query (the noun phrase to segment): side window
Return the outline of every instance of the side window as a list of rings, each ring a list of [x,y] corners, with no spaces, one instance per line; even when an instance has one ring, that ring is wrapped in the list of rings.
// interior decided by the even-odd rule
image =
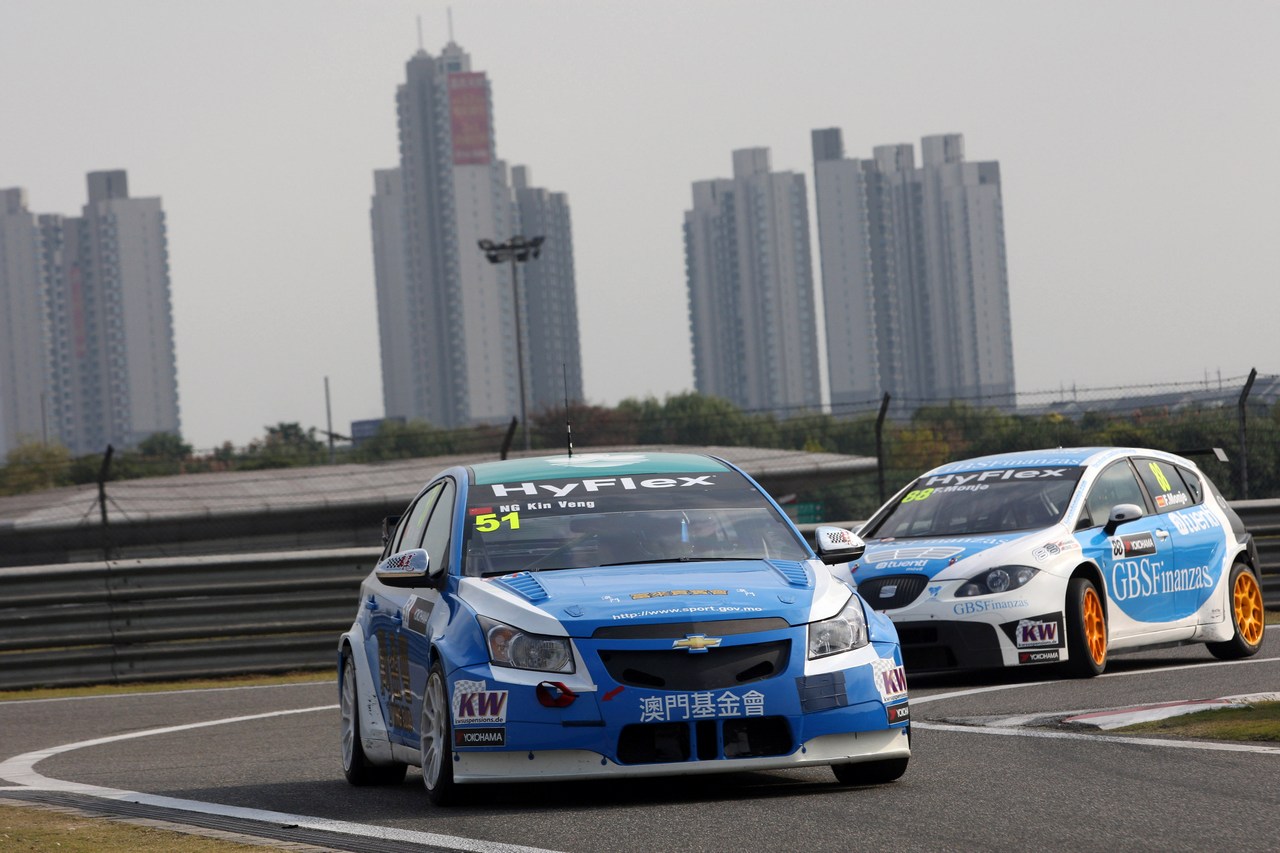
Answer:
[[[1165,513],[1189,506],[1192,502],[1188,488],[1177,468],[1167,463],[1150,459],[1134,459],[1135,463],[1142,480],[1153,499],[1158,513]]]
[[[455,486],[452,480],[446,480],[442,485],[438,500],[427,524],[422,547],[427,551],[433,575],[438,570],[448,570],[450,538],[454,513]]]
[[[424,493],[406,513],[393,541],[390,553],[395,553],[419,547],[430,512],[441,492],[444,484],[438,484]]]
[[[1198,474],[1190,470],[1179,467],[1178,469],[1181,474],[1190,494],[1192,504],[1199,504],[1203,502],[1204,498],[1204,488]]]
[[[1086,505],[1092,526],[1100,526],[1106,523],[1112,508],[1119,504],[1134,504],[1145,509],[1147,504],[1140,486],[1127,460],[1120,460],[1104,470],[1092,486]]]

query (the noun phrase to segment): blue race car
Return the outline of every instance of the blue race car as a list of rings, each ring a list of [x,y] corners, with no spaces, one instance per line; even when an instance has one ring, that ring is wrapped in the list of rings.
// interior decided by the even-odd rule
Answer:
[[[1213,655],[1226,659],[1255,655],[1262,643],[1264,619],[1256,546],[1238,517],[1208,478],[1189,458],[1140,448],[1080,448],[1007,453],[948,463],[927,472],[892,497],[859,531],[867,547],[853,571],[860,592],[871,606],[891,616],[898,629],[909,672],[1059,663],[1072,674],[1087,677],[1103,673],[1110,653],[1173,644],[1204,643]]]
[[[462,784],[692,774],[827,765],[846,784],[884,783],[901,777],[910,758],[908,688],[892,621],[872,611],[853,590],[846,563],[861,554],[862,542],[849,531],[829,526],[817,530],[818,557],[766,492],[741,470],[716,457],[668,453],[610,453],[519,459],[451,468],[431,479],[389,533],[381,561],[363,583],[356,620],[338,644],[342,763],[351,784],[399,782],[409,765],[420,766],[430,801],[447,805]]]

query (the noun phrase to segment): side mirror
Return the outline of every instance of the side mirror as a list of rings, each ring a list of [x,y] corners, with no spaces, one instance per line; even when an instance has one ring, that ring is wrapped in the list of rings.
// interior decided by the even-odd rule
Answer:
[[[1121,524],[1136,520],[1144,516],[1144,512],[1142,508],[1134,504],[1117,504],[1111,509],[1107,524],[1104,527],[1104,533],[1110,537]]]
[[[382,519],[381,541],[384,549],[388,546],[396,526],[401,516],[387,516]]]
[[[831,526],[818,526],[815,531],[816,549],[819,557],[824,564],[831,565],[853,561],[859,559],[865,551],[865,542],[857,535],[843,528]]]
[[[415,549],[393,555],[377,564],[374,571],[379,582],[389,587],[406,588],[425,586],[429,584],[430,562],[427,552],[422,549]]]

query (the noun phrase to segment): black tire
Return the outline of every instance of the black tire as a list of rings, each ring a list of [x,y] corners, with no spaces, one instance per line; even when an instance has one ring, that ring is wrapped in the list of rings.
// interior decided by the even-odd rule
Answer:
[[[831,768],[838,782],[845,785],[873,785],[889,783],[898,779],[905,773],[909,759],[905,757],[868,762],[833,764]]]
[[[420,729],[421,768],[424,786],[431,802],[437,806],[453,805],[459,801],[459,794],[453,778],[453,766],[451,708],[448,692],[441,665],[437,660],[431,668],[424,691]]]
[[[345,648],[342,655],[340,681],[341,756],[344,774],[349,783],[356,786],[398,784],[403,780],[406,772],[406,764],[399,762],[383,765],[371,763],[363,751],[359,730],[358,713],[360,703],[355,675],[355,662],[350,648]]]
[[[1264,606],[1258,579],[1247,564],[1237,562],[1233,565],[1228,581],[1228,593],[1230,597],[1230,609],[1234,633],[1232,639],[1221,642],[1212,642],[1205,644],[1212,655],[1223,660],[1241,659],[1256,654],[1262,646],[1265,620]]]
[[[1064,666],[1070,676],[1084,678],[1098,676],[1105,670],[1109,651],[1109,640],[1106,614],[1101,595],[1092,581],[1083,577],[1074,577],[1069,582],[1064,609],[1066,616],[1067,647],[1070,657]]]

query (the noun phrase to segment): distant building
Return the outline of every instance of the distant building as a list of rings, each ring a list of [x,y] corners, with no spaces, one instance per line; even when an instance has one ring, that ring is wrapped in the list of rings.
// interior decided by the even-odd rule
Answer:
[[[768,148],[753,148],[733,151],[733,178],[700,181],[693,184],[693,207],[684,214],[684,242],[695,387],[700,394],[723,398],[743,409],[818,408],[821,404],[821,386],[805,178],[795,172],[771,172]]]
[[[923,164],[916,168],[913,148],[907,144],[876,146],[869,161],[845,158],[840,129],[820,129],[812,133],[831,405],[836,409],[877,400],[885,391],[900,399],[940,400],[994,397],[993,404],[1012,404],[1015,387],[999,164],[995,162],[965,162],[962,136],[955,134],[925,137],[922,141]]]
[[[406,423],[403,418],[379,418],[352,421],[350,428],[352,445],[358,448],[371,439],[376,438],[385,424],[392,424],[402,426]]]
[[[8,448],[25,437],[60,441],[76,455],[103,451],[108,444],[124,450],[158,432],[180,434],[180,426],[165,217],[159,198],[129,198],[126,172],[115,170],[88,174],[88,201],[80,218],[45,214],[33,220],[13,190],[1,191],[5,242],[22,248],[4,253],[16,260],[0,266],[0,288],[15,309],[9,323],[27,322],[29,326],[0,348],[9,380],[1,390],[5,427],[0,436]],[[32,354],[37,335],[44,344],[43,364],[35,369]],[[37,303],[42,311],[36,320],[30,314]],[[30,261],[33,244],[38,260]]]
[[[501,244],[516,235],[547,237],[541,258],[520,264],[527,397],[530,411],[563,403],[566,371],[573,400],[582,397],[571,236],[566,197],[525,186],[522,178],[514,189],[505,163],[496,158],[490,82],[484,72],[472,71],[470,56],[451,40],[437,59],[420,49],[406,64],[406,79],[397,92],[401,160],[398,168],[376,171],[371,213],[386,417],[420,419],[444,428],[507,420],[520,412],[516,317],[509,265],[491,265],[476,245],[484,238]]]
[[[567,195],[530,186],[528,167],[520,166],[511,169],[518,218],[523,234],[545,236],[540,259],[520,266],[523,307],[526,313],[528,381],[527,393],[532,411],[562,406],[565,400],[578,401],[583,400],[583,384],[575,278],[571,216]]]
[[[41,440],[48,436],[48,395],[52,380],[46,308],[48,276],[38,216],[28,210],[25,189],[0,189],[0,459],[23,440]]]

